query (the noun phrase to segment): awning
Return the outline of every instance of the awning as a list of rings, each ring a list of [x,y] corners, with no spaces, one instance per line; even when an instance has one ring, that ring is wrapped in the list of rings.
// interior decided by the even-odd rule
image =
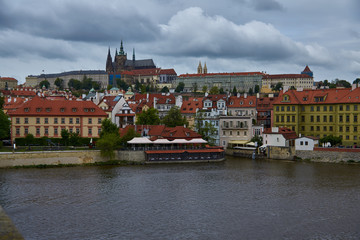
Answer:
[[[254,146],[255,148],[255,143],[253,142],[249,142],[245,144],[249,146]]]
[[[131,140],[126,143],[130,144],[152,144],[153,142],[147,138],[143,137],[136,137]]]
[[[231,140],[230,139],[229,144],[245,144],[250,142],[247,140]]]
[[[170,144],[173,142],[171,142],[167,139],[156,139],[156,140],[152,142],[155,144]]]
[[[184,139],[176,139],[172,141],[169,143],[176,144],[174,143],[179,144],[187,144],[190,142]]]
[[[207,143],[207,141],[201,138],[196,138],[189,140],[189,143]]]

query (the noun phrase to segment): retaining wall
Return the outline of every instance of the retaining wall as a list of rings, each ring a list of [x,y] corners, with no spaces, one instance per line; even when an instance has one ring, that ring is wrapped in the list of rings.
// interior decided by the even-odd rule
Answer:
[[[360,153],[359,149],[336,149],[331,148],[317,149],[315,147],[314,151],[296,151],[296,157],[298,157],[302,159],[303,160],[308,160],[316,162],[332,162],[336,163],[337,162],[347,162],[349,161],[360,162]]]

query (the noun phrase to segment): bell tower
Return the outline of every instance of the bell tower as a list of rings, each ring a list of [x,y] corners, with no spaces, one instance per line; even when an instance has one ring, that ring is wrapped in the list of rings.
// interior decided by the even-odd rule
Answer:
[[[198,74],[202,74],[203,72],[202,68],[201,61],[199,61],[199,66],[198,64],[197,72]]]

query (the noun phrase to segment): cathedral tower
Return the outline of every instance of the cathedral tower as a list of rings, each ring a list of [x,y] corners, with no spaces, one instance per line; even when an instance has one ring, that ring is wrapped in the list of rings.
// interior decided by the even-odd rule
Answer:
[[[199,61],[199,66],[198,64],[197,72],[198,74],[202,74],[203,72],[202,68],[201,61]]]
[[[113,72],[114,68],[113,70],[112,59],[110,52],[110,48],[109,46],[108,52],[106,64],[106,71],[109,72]]]
[[[206,61],[204,65],[203,72],[205,74],[207,74],[207,70]]]

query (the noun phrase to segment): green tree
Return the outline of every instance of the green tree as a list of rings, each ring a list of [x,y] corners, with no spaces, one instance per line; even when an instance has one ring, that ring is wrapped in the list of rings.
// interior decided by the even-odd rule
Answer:
[[[210,144],[215,144],[215,135],[217,131],[215,127],[209,121],[205,121],[205,114],[204,116],[205,111],[201,110],[200,111],[196,113],[195,120],[195,129],[202,137],[204,139]]]
[[[135,137],[140,137],[140,134],[135,132],[136,131],[132,128],[129,128],[129,129],[124,136],[120,138],[120,145],[122,146],[126,146],[128,141],[129,141]]]
[[[253,89],[251,88],[249,88],[249,92],[248,90],[249,95],[253,95]]]
[[[166,93],[170,92],[169,91],[169,88],[166,86],[164,86],[161,90],[161,92]]]
[[[0,109],[0,139],[8,139],[10,135],[10,127],[11,123],[7,115]]]
[[[104,135],[98,140],[96,144],[100,151],[101,156],[108,158],[109,160],[113,160],[115,156],[115,152],[114,151],[119,148],[120,144],[120,138],[118,134],[113,133],[109,133]]]
[[[202,92],[205,93],[207,92],[208,88],[205,84],[202,88]]]
[[[154,108],[151,108],[146,111],[144,111],[136,116],[136,124],[139,125],[159,125],[161,121],[160,120],[158,112],[158,110]]]
[[[198,91],[198,87],[197,83],[194,83],[193,86],[193,92],[196,93]]]
[[[251,142],[255,142],[253,143],[257,142],[259,144],[257,146],[259,147],[263,145],[263,140],[262,136],[261,136],[257,135],[259,136],[254,136],[251,140]]]
[[[342,139],[341,137],[337,137],[332,135],[327,135],[329,136],[324,137],[319,140],[320,144],[325,143],[326,143],[330,142],[331,146],[334,146],[342,143]]]
[[[24,140],[26,145],[30,145],[30,144],[34,143],[35,139],[35,136],[34,138],[33,134],[30,133],[26,135]]]
[[[68,130],[66,129],[62,129],[61,132],[62,141],[63,145],[67,146],[69,143],[70,134]]]
[[[219,88],[216,86],[214,86],[210,89],[209,94],[219,94]]]
[[[282,82],[278,82],[275,86],[272,87],[272,90],[275,91],[280,91],[283,87],[283,83]]]
[[[175,90],[175,92],[179,93],[183,91],[185,86],[184,82],[179,82]]]
[[[44,80],[39,83],[39,87],[43,88],[42,87],[44,86],[47,90],[49,88],[50,84],[47,80]]]
[[[260,91],[260,86],[259,85],[255,85],[254,91],[256,92],[254,93],[259,93]]]
[[[68,87],[71,88],[76,89],[74,90],[78,90],[82,89],[82,84],[79,80],[75,79],[70,79],[68,83]]]
[[[119,129],[115,123],[114,123],[109,119],[104,119],[102,122],[100,137],[101,137],[107,134],[115,134],[119,135]]]
[[[235,86],[234,87],[232,92],[233,96],[237,96],[237,90]]]
[[[127,91],[129,87],[129,86],[125,81],[118,78],[116,80],[117,86],[119,86],[119,88],[125,91]]]
[[[3,104],[4,106],[5,101],[4,97],[0,97],[0,110],[4,109],[3,108]]]
[[[139,92],[140,90],[141,92],[142,85],[137,79],[135,82],[135,90]]]
[[[63,87],[62,84],[63,86],[63,79],[60,78],[56,78],[55,82],[53,83],[60,89],[64,88]]]
[[[356,78],[353,82],[353,84],[359,84],[360,82],[360,78]]]
[[[223,88],[221,87],[219,90],[220,95],[221,94],[225,94],[225,92]]]
[[[99,82],[93,81],[92,81],[91,85],[92,83],[92,88],[94,88],[96,90],[100,90],[101,88],[101,84]]]
[[[80,140],[81,138],[78,133],[74,132],[73,133],[69,133],[69,145],[72,146],[76,146],[80,145]]]
[[[147,87],[145,85],[141,85],[141,89],[140,90],[142,94],[146,93],[147,91]]]
[[[187,121],[185,116],[183,117],[181,113],[180,108],[175,106],[176,107],[172,107],[164,118],[163,117],[162,123],[168,127],[185,126],[183,125],[188,126],[188,121]]]

